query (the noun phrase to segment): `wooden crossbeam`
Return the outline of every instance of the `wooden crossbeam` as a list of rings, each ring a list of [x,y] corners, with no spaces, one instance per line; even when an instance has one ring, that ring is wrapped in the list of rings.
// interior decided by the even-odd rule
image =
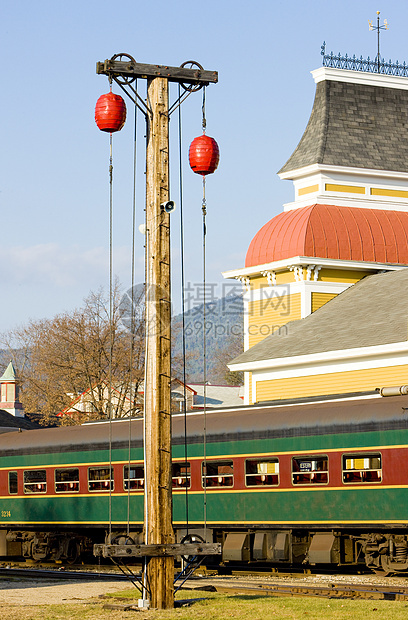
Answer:
[[[120,545],[98,544],[94,545],[94,555],[104,557],[162,557],[217,555],[221,555],[221,545],[218,543],[180,543],[176,544],[160,544]]]
[[[136,63],[131,61],[120,61],[107,59],[103,62],[97,62],[96,69],[96,73],[114,76],[119,76],[131,78],[149,78],[160,77],[167,78],[169,81],[194,85],[205,85],[218,82],[218,72],[202,70],[198,68],[172,67],[170,66]]]

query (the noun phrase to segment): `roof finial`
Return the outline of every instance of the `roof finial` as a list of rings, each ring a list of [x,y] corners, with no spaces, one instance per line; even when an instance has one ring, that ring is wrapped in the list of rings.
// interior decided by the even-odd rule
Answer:
[[[369,22],[369,30],[372,31],[374,30],[377,31],[377,55],[376,59],[377,63],[377,70],[379,74],[380,72],[380,59],[381,61],[380,54],[380,30],[389,30],[387,20],[384,20],[384,24],[380,26],[380,11],[377,11],[377,25],[375,26],[374,27],[372,21],[368,20]]]

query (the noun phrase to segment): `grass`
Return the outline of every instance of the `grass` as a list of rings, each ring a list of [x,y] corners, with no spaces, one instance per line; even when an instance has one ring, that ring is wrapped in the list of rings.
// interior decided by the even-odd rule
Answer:
[[[103,603],[125,604],[124,599],[137,603],[137,597],[132,589],[86,604],[47,605],[37,606],[0,605],[0,614],[4,620],[124,620],[134,617],[140,620],[230,620],[235,618],[240,620],[369,620],[377,618],[381,620],[406,620],[408,613],[408,603],[396,601],[379,601],[323,599],[300,597],[283,597],[238,595],[234,596],[214,593],[184,591],[176,598],[206,598],[190,606],[167,611],[130,611],[103,609]]]

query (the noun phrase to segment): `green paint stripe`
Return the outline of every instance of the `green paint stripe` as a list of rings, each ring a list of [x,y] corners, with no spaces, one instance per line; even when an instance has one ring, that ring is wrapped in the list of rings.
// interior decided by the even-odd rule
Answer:
[[[251,455],[251,456],[271,454],[296,454],[318,452],[349,451],[361,449],[395,449],[408,447],[408,430],[400,429],[396,430],[333,434],[284,438],[274,438],[213,443],[207,443],[207,458],[215,457],[219,458],[226,457]],[[109,462],[109,450],[75,452],[75,463],[72,462],[72,453],[58,453],[31,455],[23,455],[19,454],[2,457],[2,469],[20,469],[28,467],[67,466],[89,466]],[[127,449],[114,450],[112,454],[112,462],[126,464],[129,459],[129,453]],[[190,444],[188,448],[189,454],[188,458],[192,460],[203,458],[203,444]],[[141,448],[136,448],[131,451],[131,462],[143,462],[143,452]],[[173,457],[184,461],[184,446],[173,447]]]
[[[382,451],[408,448],[408,443],[401,443],[401,435],[395,438],[399,442],[385,444],[383,436],[381,442],[365,441],[364,443],[356,441],[348,445],[343,442],[336,446],[329,446],[323,439],[328,440],[331,436],[319,436],[320,444],[324,443],[324,447],[320,446],[310,447],[311,438],[300,438],[296,445],[297,449],[273,447],[278,441],[283,442],[283,440],[254,440],[250,442],[239,442],[239,450],[235,445],[229,449],[229,444],[208,444],[207,457],[226,458],[254,458],[270,456],[321,454],[360,451],[358,450]],[[30,458],[26,455],[15,457],[3,457],[2,461],[7,462],[18,458],[18,465],[11,464],[0,467],[0,471],[9,470],[23,470],[29,467],[40,467],[44,469],[52,469],[59,466],[70,467],[79,467],[96,466],[110,462],[114,465],[128,465],[129,457],[112,456],[112,460],[102,454],[99,459],[87,460],[82,461],[77,458],[73,461],[55,461],[58,455],[51,454],[42,456],[47,458],[47,462],[36,459],[35,463],[25,463],[21,466],[21,462],[26,457],[28,462]],[[203,460],[204,456],[201,449],[199,454],[189,454],[188,461]],[[143,464],[143,455],[138,458],[132,456],[131,463]],[[184,455],[173,454],[173,459],[181,462],[185,460]],[[298,449],[302,439],[307,439],[307,449]],[[263,451],[260,445],[254,446],[260,442],[268,444]],[[214,451],[214,447],[222,447],[222,450]],[[366,433],[361,436],[366,439]],[[210,447],[214,453],[210,454]]]

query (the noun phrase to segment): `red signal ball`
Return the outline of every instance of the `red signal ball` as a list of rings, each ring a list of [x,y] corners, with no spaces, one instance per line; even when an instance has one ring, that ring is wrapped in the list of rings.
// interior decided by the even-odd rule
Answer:
[[[121,130],[126,120],[126,106],[122,97],[111,92],[100,96],[96,104],[95,111],[95,121],[99,129],[103,131],[112,133]]]
[[[195,173],[203,175],[212,174],[217,168],[219,161],[219,150],[217,142],[212,138],[204,134],[192,140],[189,151],[189,160],[190,166]]]

